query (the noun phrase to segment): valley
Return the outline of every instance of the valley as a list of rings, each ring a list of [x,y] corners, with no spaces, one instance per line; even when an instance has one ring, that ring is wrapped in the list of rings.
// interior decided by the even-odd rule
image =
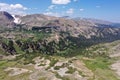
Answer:
[[[70,58],[66,58],[58,56],[38,55],[40,56],[38,58],[38,56],[31,60],[34,62],[32,62],[24,63],[30,59],[26,60],[23,56],[20,60],[18,57],[17,61],[15,57],[11,58],[3,58],[0,62],[0,69],[1,75],[0,79],[5,80],[9,80],[7,79],[14,80],[34,80],[97,80],[103,80],[107,79],[112,80],[118,80],[120,79],[119,72],[119,58],[113,57],[115,58],[101,57],[100,56],[93,58],[83,57],[82,55],[78,55]],[[90,51],[93,52],[93,53],[100,50],[100,48],[99,48],[94,51],[94,47],[95,48],[99,46],[97,45],[95,46],[93,46],[89,49],[93,49],[93,50]],[[111,43],[106,43],[108,44],[100,44],[99,47],[101,46],[102,48]],[[113,47],[117,45],[113,45],[117,42],[112,42],[112,46],[110,47]],[[117,43],[119,42],[118,40]]]
[[[120,80],[120,72],[119,68],[120,64],[120,27],[113,25],[113,23],[88,19],[69,19],[38,14],[34,14],[30,15],[22,16],[15,15],[13,16],[7,12],[0,12],[0,67],[0,80]],[[16,21],[16,19],[19,20],[20,21]]]

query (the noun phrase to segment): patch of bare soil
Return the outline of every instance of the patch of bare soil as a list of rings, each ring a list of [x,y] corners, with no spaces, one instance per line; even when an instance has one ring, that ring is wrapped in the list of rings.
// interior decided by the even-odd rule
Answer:
[[[80,70],[77,70],[73,73],[65,73],[70,70],[67,68],[70,67],[76,68],[76,66],[72,63],[69,62],[69,60],[63,61],[65,60],[62,60],[58,61],[55,65],[50,68],[51,69],[46,70],[47,67],[49,67],[50,61],[50,60],[43,58],[38,57],[34,59],[34,60],[36,64],[34,65],[33,65],[35,69],[35,71],[30,75],[29,79],[32,80],[38,80],[43,77],[45,77],[45,80],[62,80],[59,78],[57,78],[56,73],[60,76],[62,77],[66,77],[70,79],[71,80],[87,80],[87,78],[85,78],[81,75],[80,75],[78,71]],[[59,66],[61,68],[59,70],[55,70],[54,68],[55,66]],[[66,64],[67,66],[62,67],[63,64]],[[81,66],[78,66],[78,68],[81,68]],[[79,63],[75,63],[78,65],[79,65]],[[71,58],[70,60],[72,60]]]
[[[4,70],[6,71],[10,71],[9,76],[13,76],[17,75],[28,72],[29,73],[33,72],[31,71],[26,69],[18,68],[13,67],[15,68],[8,67],[8,68]]]
[[[87,68],[83,62],[79,60],[75,60],[74,62],[73,60],[73,66],[79,70],[79,71],[83,72],[84,75],[89,78],[93,77],[93,75],[92,71]]]
[[[110,57],[119,57],[120,56],[120,52],[119,52],[115,54],[111,54]]]
[[[50,64],[50,60],[43,58],[38,57],[34,59],[34,60],[36,64],[34,65],[33,65],[35,70],[34,71],[31,75],[30,73],[29,79],[32,80],[40,80],[41,78],[45,78],[45,80],[62,80],[57,78],[56,78],[55,74],[50,71],[46,70],[46,69],[49,65]]]
[[[117,45],[113,47],[110,51],[112,54],[110,56],[111,58],[120,57],[120,44],[117,44]],[[111,69],[116,71],[117,74],[120,78],[120,59],[111,65]]]
[[[36,70],[36,71],[32,73],[29,77],[30,80],[40,80],[40,78],[45,78],[45,80],[62,80],[57,78],[56,78],[55,74],[51,72],[43,70]]]
[[[15,59],[17,55],[13,55],[5,56],[3,54],[2,59],[3,60],[11,60]]]
[[[111,65],[111,69],[115,70],[118,75],[120,76],[120,60],[115,63]]]

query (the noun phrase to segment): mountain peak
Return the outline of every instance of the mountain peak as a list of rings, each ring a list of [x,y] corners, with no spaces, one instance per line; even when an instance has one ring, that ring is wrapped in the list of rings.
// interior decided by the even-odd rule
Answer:
[[[12,21],[14,21],[14,19],[10,13],[9,15],[9,13],[4,11],[0,11],[0,26],[5,27],[12,27],[16,24]]]
[[[3,15],[6,19],[13,20],[14,18],[10,15],[12,14],[8,14],[10,13],[4,11],[0,11],[0,17],[1,19]]]

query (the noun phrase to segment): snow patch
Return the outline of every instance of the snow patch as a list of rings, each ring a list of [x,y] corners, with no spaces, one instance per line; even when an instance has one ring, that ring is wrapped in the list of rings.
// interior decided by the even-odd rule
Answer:
[[[21,21],[19,17],[17,17],[14,15],[12,15],[14,19],[14,23],[19,24],[20,24]]]

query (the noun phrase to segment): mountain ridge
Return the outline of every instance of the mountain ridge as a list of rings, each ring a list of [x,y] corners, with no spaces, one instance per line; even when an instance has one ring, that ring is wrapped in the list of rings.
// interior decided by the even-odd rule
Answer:
[[[1,21],[3,21],[0,25],[3,24],[6,26],[6,25],[14,27],[12,26],[14,26],[18,27],[21,26],[21,27],[26,29],[28,30],[32,30],[34,27],[39,30],[39,28],[42,29],[39,27],[51,27],[51,30],[54,26],[54,30],[53,31],[57,32],[55,33],[60,33],[61,31],[66,32],[68,32],[71,36],[75,37],[79,37],[80,35],[83,36],[88,39],[94,37],[107,38],[107,37],[109,38],[110,36],[115,37],[120,37],[119,34],[120,36],[120,28],[118,24],[117,27],[112,23],[107,21],[103,21],[94,19],[79,19],[81,18],[73,19],[69,19],[57,17],[42,15],[44,14],[35,14],[23,16],[17,16],[17,18],[20,22],[17,24],[15,22],[15,15],[13,18],[12,15],[6,12],[3,12],[10,15],[4,15],[6,14],[2,15],[0,14],[1,16],[6,17],[8,17],[8,20],[5,18],[5,20],[9,22],[9,24],[3,23],[5,22],[3,17],[2,19],[1,17]],[[9,20],[9,16],[11,17]],[[18,26],[16,25],[18,25],[20,25]],[[14,25],[11,25],[12,24]]]

